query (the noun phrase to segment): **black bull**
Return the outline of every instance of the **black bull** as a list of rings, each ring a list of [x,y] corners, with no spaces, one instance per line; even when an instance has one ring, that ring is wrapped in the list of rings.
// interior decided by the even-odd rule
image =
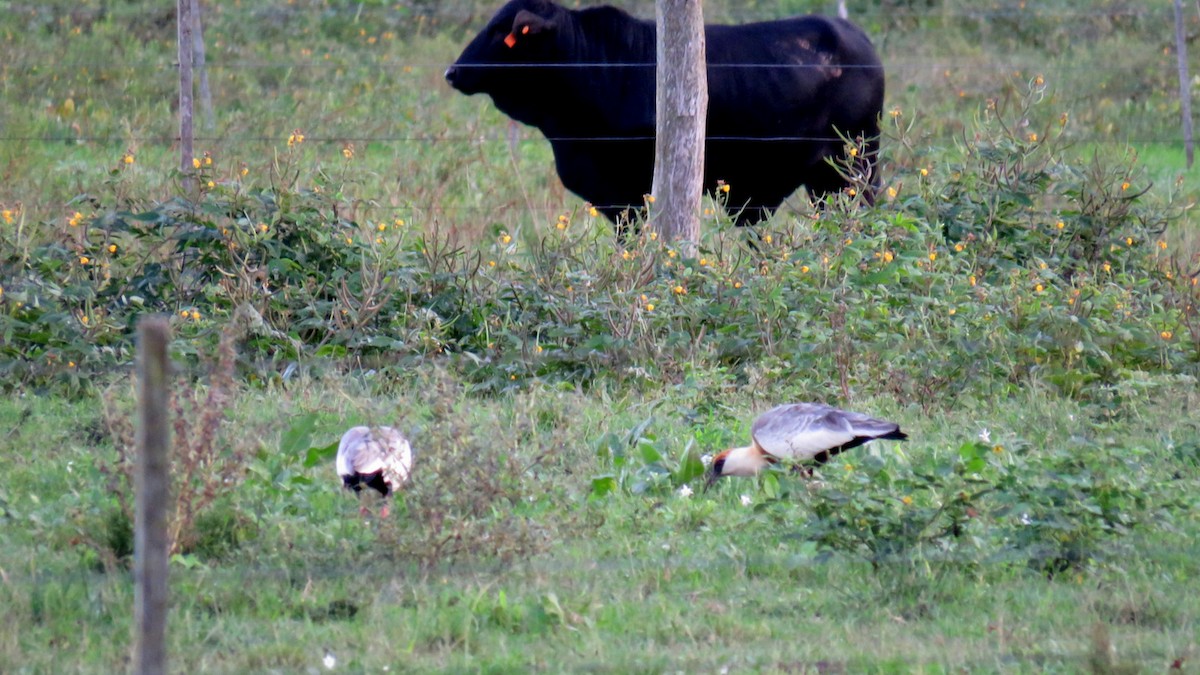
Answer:
[[[809,16],[735,26],[706,25],[709,99],[704,178],[705,189],[713,192],[721,180],[728,185],[727,204],[741,225],[768,217],[801,184],[815,197],[847,188],[848,180],[829,160],[847,166],[864,180],[869,201],[879,183],[875,165],[884,92],[884,70],[867,35],[847,20]],[[547,0],[511,0],[491,20],[446,72],[448,83],[465,94],[487,93],[510,118],[539,128],[552,145],[558,173],[565,187],[597,207],[609,220],[619,224],[630,208],[641,208],[652,183],[655,124],[655,25],[608,5],[572,11]],[[848,160],[843,136],[863,145],[856,157]]]

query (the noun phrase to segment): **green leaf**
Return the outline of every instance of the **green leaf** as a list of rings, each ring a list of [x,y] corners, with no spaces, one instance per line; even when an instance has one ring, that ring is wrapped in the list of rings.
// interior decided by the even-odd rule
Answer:
[[[589,499],[600,499],[614,492],[618,489],[618,482],[614,475],[608,474],[593,478],[591,492]]]
[[[316,446],[309,448],[305,456],[304,465],[306,468],[310,468],[327,463],[335,458],[339,442],[338,440],[325,446]]]
[[[289,457],[298,455],[302,451],[310,446],[312,433],[316,425],[317,419],[314,414],[309,413],[301,416],[293,422],[283,435],[280,442],[280,450],[282,454]]]
[[[703,476],[705,472],[705,468],[700,458],[699,453],[689,439],[689,445],[685,452],[675,473],[675,484],[680,485],[685,484],[698,477]]]

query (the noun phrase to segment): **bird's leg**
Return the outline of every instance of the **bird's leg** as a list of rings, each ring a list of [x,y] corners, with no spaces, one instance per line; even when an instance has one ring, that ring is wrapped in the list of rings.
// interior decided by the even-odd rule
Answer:
[[[381,519],[386,519],[389,514],[389,503],[385,498],[381,509],[380,516]]]

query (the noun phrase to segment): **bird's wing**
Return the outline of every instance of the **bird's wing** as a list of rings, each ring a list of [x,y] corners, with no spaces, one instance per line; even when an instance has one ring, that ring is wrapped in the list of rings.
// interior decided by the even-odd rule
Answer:
[[[863,414],[843,411],[837,411],[842,415],[853,432],[856,436],[876,438],[899,431],[899,425],[895,423],[868,416]]]
[[[395,487],[407,481],[410,475],[413,461],[413,455],[410,443],[398,430],[390,427],[377,427],[372,435],[372,442],[377,447],[380,460],[380,467],[384,473],[385,480],[391,485]]]
[[[358,456],[364,441],[370,437],[370,428],[363,426],[350,428],[341,438],[336,457],[336,469],[339,476],[351,476],[357,472]]]
[[[780,458],[799,461],[810,459],[823,452],[840,446],[854,439],[856,435],[853,427],[842,411],[820,404],[803,403],[778,406],[762,414],[752,425],[752,435],[755,442],[767,453]]]

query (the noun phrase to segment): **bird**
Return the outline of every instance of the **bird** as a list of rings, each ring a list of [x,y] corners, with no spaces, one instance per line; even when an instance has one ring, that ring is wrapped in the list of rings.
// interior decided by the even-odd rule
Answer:
[[[901,431],[898,424],[818,403],[791,403],[777,406],[761,414],[753,423],[751,429],[752,445],[727,450],[714,456],[705,489],[710,488],[721,476],[752,476],[772,464],[782,461],[797,463],[811,461],[819,465],[826,462],[835,455],[877,439],[905,440],[908,436]]]
[[[380,515],[384,519],[389,514],[388,499],[391,493],[407,482],[411,474],[413,459],[413,453],[409,442],[401,432],[394,428],[386,426],[356,426],[345,432],[340,441],[336,458],[336,468],[345,488],[353,490],[360,498],[363,485],[379,492],[384,500]],[[370,515],[368,508],[360,503],[360,513],[364,516]]]

